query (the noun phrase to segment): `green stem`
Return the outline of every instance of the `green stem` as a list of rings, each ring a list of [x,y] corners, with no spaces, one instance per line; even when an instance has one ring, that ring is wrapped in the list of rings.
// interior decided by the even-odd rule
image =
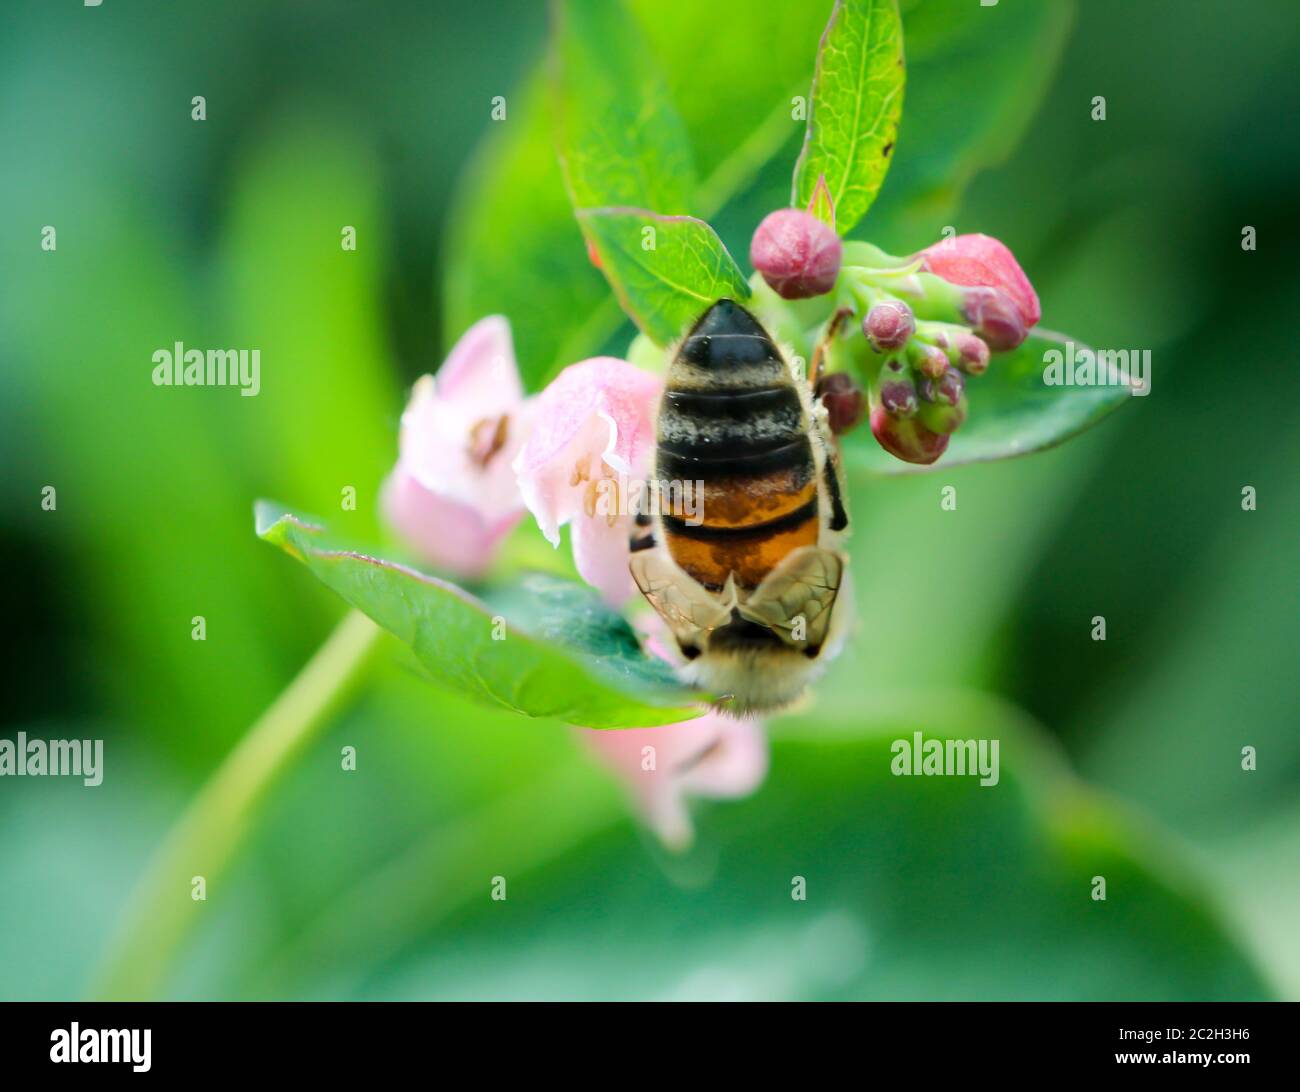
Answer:
[[[320,649],[254,725],[207,782],[168,835],[132,895],[119,928],[95,977],[91,993],[96,999],[133,1000],[155,998],[165,984],[172,959],[207,904],[192,897],[192,879],[202,876],[207,890],[213,890],[240,844],[269,788],[352,691],[368,665],[381,630],[362,613],[349,611]]]

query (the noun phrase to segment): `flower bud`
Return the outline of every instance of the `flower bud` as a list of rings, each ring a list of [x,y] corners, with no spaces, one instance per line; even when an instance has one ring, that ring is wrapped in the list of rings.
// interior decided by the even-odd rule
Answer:
[[[981,234],[967,234],[945,240],[920,252],[924,270],[934,273],[953,285],[993,288],[1002,294],[1010,311],[1014,312],[1021,328],[1028,330],[1041,319],[1039,300],[1029,280],[1009,249],[997,239]],[[993,348],[1003,347],[991,341]]]
[[[848,373],[837,372],[821,377],[817,383],[815,393],[827,410],[829,426],[833,434],[840,435],[854,428],[864,416],[865,404],[862,390]]]
[[[955,346],[957,358],[955,362],[960,369],[969,375],[979,375],[987,370],[990,353],[988,345],[976,335],[969,334],[958,337]]]
[[[920,400],[918,415],[918,422],[934,433],[949,434],[957,430],[966,419],[968,406],[964,392],[965,381],[960,372],[950,367],[940,379],[924,379],[919,390]]]
[[[863,321],[863,332],[875,350],[879,352],[900,348],[905,345],[915,331],[915,319],[912,311],[903,301],[890,299],[880,302],[871,307]]]
[[[811,213],[792,207],[771,212],[760,224],[751,239],[750,261],[772,289],[785,299],[809,298],[829,292],[834,285],[841,264],[842,243],[835,231]]]
[[[1021,313],[1009,295],[996,289],[976,286],[967,292],[962,307],[962,314],[965,319],[992,349],[1004,350],[1017,348],[1028,337],[1028,329]]]
[[[965,386],[964,379],[960,372],[950,367],[937,379],[927,377],[921,384],[918,393],[920,398],[925,402],[946,404],[950,406],[956,405],[963,395]]]
[[[949,434],[957,430],[966,419],[968,407],[964,392],[965,380],[961,373],[950,366],[939,379],[924,379],[919,390],[920,402],[918,410],[918,422],[933,432],[940,434]]]
[[[946,435],[955,432],[964,422],[967,416],[968,404],[966,397],[962,395],[952,404],[945,401],[921,402],[916,421],[918,425],[922,426],[934,433]]]
[[[934,432],[915,419],[901,419],[892,417],[881,407],[874,407],[870,418],[873,435],[885,450],[901,460],[911,463],[925,465],[935,462],[948,447],[949,435]]]
[[[888,360],[882,369],[879,384],[879,404],[891,417],[909,417],[915,414],[918,406],[918,392],[909,372],[900,359]]]
[[[913,342],[909,347],[909,359],[921,374],[929,378],[936,379],[942,377],[949,367],[948,354],[936,346],[920,342]]]

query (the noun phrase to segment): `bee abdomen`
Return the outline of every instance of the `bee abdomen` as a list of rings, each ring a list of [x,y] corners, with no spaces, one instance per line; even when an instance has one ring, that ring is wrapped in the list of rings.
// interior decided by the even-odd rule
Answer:
[[[803,433],[803,411],[794,388],[787,384],[752,388],[720,388],[708,391],[671,389],[665,393],[659,417],[658,438],[659,450],[705,462],[716,452],[722,457],[740,457],[768,452],[784,447]]]
[[[819,541],[819,518],[816,467],[809,439],[800,431],[787,431],[778,435],[757,429],[732,443],[660,444],[657,467],[660,479],[694,483],[695,512],[666,511],[661,514],[665,542],[676,563],[704,586],[722,588],[732,571],[741,587],[754,587],[790,550]]]
[[[815,459],[808,435],[809,423],[790,372],[774,342],[748,311],[729,300],[721,300],[706,312],[681,345],[671,367],[658,421],[657,474],[662,481],[699,484],[680,494],[698,499],[692,512],[668,510],[661,513],[665,544],[677,564],[705,587],[721,588],[733,571],[740,586],[753,587],[791,550],[818,541],[820,527]]]

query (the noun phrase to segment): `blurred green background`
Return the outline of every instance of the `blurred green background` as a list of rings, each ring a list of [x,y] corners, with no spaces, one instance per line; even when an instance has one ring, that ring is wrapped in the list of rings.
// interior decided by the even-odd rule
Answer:
[[[423,682],[394,655],[276,787],[160,989],[176,998],[506,997],[1300,998],[1300,695],[1296,682],[1300,424],[1294,342],[1299,27],[1286,3],[1088,1],[905,1],[910,80],[895,168],[858,235],[911,251],[951,225],[1006,240],[1041,291],[1045,324],[1100,347],[1151,349],[1154,391],[1067,446],[1030,459],[854,486],[859,635],[807,707],[773,723],[773,773],[754,798],[698,808],[699,845],[680,859],[659,850],[567,727],[483,710]],[[501,165],[511,126],[532,126],[547,14],[542,4],[401,2],[7,3],[0,35],[0,341],[3,564],[8,577],[4,734],[106,739],[105,783],[0,778],[0,998],[83,997],[133,885],[186,802],[328,633],[343,604],[252,534],[252,499],[272,495],[370,538],[407,388],[480,313],[509,306],[476,264],[503,270],[559,181]],[[826,5],[745,5],[635,4],[652,51],[667,67],[704,174],[773,70],[807,81]],[[1002,785],[890,777],[889,742],[914,732],[1002,738]],[[262,393],[153,387],[151,352],[174,343],[262,348]],[[543,372],[573,323],[550,268],[535,269],[537,306],[511,313],[525,366]],[[759,215],[782,199],[800,137],[794,126],[768,170],[712,218],[738,258]],[[558,226],[553,259],[595,306],[605,297],[575,228]],[[969,139],[974,115],[997,122],[976,156],[908,158],[908,147]],[[618,351],[632,332],[606,311],[596,340]],[[1016,81],[985,78],[997,49],[1015,56]],[[477,224],[496,215],[509,226],[472,254]],[[712,56],[756,80],[710,79]],[[958,511],[939,510],[942,484],[958,485]],[[510,877],[507,903],[487,897],[495,874]],[[359,748],[355,774],[338,769],[343,745]],[[337,511],[345,485],[358,489],[357,512]],[[789,899],[793,875],[808,878],[808,902]],[[488,120],[494,95],[511,104],[504,124]],[[340,251],[341,226],[357,227],[357,252]],[[40,250],[42,226],[57,227],[58,251]],[[1107,876],[1108,900],[1090,899],[1092,876]],[[207,121],[191,121],[191,96],[206,96]],[[191,641],[192,616],[207,618],[207,641]],[[1240,769],[1245,745],[1258,748],[1258,770]],[[999,36],[961,36],[984,17]],[[57,511],[40,508],[43,486],[57,487]],[[1107,641],[1090,639],[1094,615],[1106,616]],[[1258,490],[1258,511],[1241,510],[1245,485]]]

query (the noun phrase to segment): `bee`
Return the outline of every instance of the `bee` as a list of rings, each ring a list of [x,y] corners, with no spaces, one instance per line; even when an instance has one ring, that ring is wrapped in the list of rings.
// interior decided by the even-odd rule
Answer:
[[[778,709],[799,697],[842,643],[845,609],[836,610],[847,562],[839,547],[848,531],[842,471],[823,405],[813,397],[813,382],[798,373],[754,315],[731,299],[719,299],[695,322],[672,356],[656,421],[655,474],[659,484],[699,488],[698,518],[684,518],[681,509],[638,514],[629,567],[638,588],[668,626],[684,658],[682,680],[719,696],[721,707],[740,715]]]

